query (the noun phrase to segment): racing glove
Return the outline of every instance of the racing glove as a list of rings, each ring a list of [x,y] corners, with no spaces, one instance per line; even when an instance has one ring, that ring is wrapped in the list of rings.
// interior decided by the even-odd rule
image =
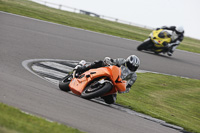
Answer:
[[[130,91],[131,87],[131,85],[129,83],[126,87],[126,93],[128,93]]]
[[[131,87],[131,85],[129,83],[126,87],[126,90],[122,92],[117,92],[121,94],[122,93],[128,93],[130,91]]]
[[[113,64],[113,59],[109,57],[105,57],[103,61],[104,63],[104,65],[109,66]]]
[[[77,73],[81,73],[85,71],[86,67],[87,66],[83,66],[77,65],[75,68]]]

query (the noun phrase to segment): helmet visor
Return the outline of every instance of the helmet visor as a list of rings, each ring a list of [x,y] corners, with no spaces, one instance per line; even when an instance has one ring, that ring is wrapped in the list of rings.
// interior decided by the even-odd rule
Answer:
[[[136,71],[138,67],[132,65],[132,64],[128,62],[126,63],[129,70],[135,72]]]

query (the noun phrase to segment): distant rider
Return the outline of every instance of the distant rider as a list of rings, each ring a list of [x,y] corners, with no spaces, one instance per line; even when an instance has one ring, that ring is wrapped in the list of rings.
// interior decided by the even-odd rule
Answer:
[[[127,80],[126,91],[122,92],[117,92],[120,93],[128,93],[131,88],[132,84],[133,85],[137,78],[136,71],[138,68],[140,64],[140,62],[139,58],[135,55],[131,55],[126,59],[122,58],[112,59],[109,57],[105,57],[103,61],[102,60],[96,61],[87,66],[81,63],[79,63],[83,65],[77,65],[76,68],[75,67],[77,73],[82,73],[90,69],[92,69],[102,67],[113,65],[115,65],[119,67],[121,67],[121,76],[122,80]],[[112,104],[116,102],[116,98],[117,94],[114,94],[110,95],[102,97],[104,100],[109,101],[109,104]],[[84,62],[84,61],[85,60],[81,61]]]
[[[172,56],[173,53],[176,48],[184,38],[184,28],[181,26],[178,27],[174,26],[166,27],[168,26],[164,26],[160,28],[155,29],[157,30],[162,29],[171,30],[172,32],[171,41],[172,42],[167,45],[168,50],[167,54],[170,56]]]

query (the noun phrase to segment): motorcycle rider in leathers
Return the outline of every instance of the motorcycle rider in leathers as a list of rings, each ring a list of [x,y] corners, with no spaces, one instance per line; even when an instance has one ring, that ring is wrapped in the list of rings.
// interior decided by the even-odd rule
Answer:
[[[90,69],[98,68],[100,67],[104,67],[112,65],[117,65],[115,66],[121,67],[121,76],[122,80],[127,80],[126,91],[122,92],[117,92],[120,93],[128,93],[131,88],[132,84],[133,85],[137,78],[136,71],[138,68],[140,64],[140,62],[139,58],[135,55],[131,55],[126,59],[122,58],[112,59],[109,57],[105,57],[103,61],[102,60],[96,61],[87,66],[84,64],[87,63],[83,60],[75,67],[77,73],[82,73],[89,70]],[[110,95],[102,97],[104,100],[109,101],[109,104],[112,104],[116,102],[116,98],[117,94],[114,94]],[[84,61],[85,63],[83,63]]]
[[[155,29],[157,30],[162,29],[170,30],[172,31],[171,42],[172,43],[170,43],[166,46],[168,50],[167,54],[170,56],[172,56],[173,53],[176,48],[182,41],[184,37],[184,28],[181,26],[178,27],[174,26],[166,27],[168,26],[164,26],[160,28]]]

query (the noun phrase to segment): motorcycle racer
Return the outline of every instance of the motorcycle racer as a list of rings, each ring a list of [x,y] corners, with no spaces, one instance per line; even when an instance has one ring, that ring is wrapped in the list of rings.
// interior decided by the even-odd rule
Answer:
[[[140,62],[139,58],[135,55],[130,55],[127,59],[121,58],[113,59],[109,57],[105,57],[104,60],[102,60],[96,61],[87,66],[85,65],[86,63],[83,59],[75,68],[77,73],[82,73],[89,70],[90,69],[98,68],[100,67],[104,67],[112,65],[117,65],[115,66],[121,67],[121,77],[122,79],[127,81],[126,90],[127,91],[121,92],[117,92],[120,93],[128,93],[130,91],[131,87],[135,82],[137,78],[136,71],[138,68],[140,64]],[[110,101],[109,104],[115,103],[117,94],[114,94],[110,95],[102,97],[105,101],[106,98],[106,101]]]
[[[164,26],[156,29],[157,30],[162,29],[171,30],[172,32],[171,41],[172,39],[171,43],[170,43],[166,46],[168,49],[167,55],[168,54],[170,56],[172,56],[173,53],[176,48],[184,38],[184,28],[181,26],[178,27],[174,26],[166,27],[168,26]]]

